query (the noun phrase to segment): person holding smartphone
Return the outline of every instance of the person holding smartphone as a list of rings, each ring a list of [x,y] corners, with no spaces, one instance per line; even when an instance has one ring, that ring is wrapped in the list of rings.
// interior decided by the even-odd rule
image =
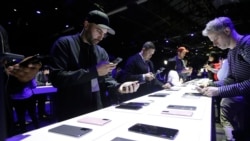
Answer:
[[[250,117],[249,113],[250,107],[250,98],[249,94],[250,88],[250,75],[249,71],[250,67],[250,35],[242,35],[237,32],[232,21],[229,17],[217,17],[207,23],[205,28],[202,32],[203,36],[207,36],[213,45],[223,50],[229,49],[227,57],[228,60],[229,70],[228,74],[225,79],[213,82],[207,87],[200,89],[198,86],[197,88],[200,92],[207,96],[216,97],[222,97],[221,106],[221,123],[225,131],[226,137],[227,135],[227,140],[246,141],[250,141],[250,134],[249,130],[250,124]]]
[[[61,37],[57,40],[55,42],[51,50],[51,56],[53,56],[51,63],[50,79],[53,86],[57,88],[58,92],[55,96],[55,108],[56,118],[60,121],[75,117],[110,105],[105,105],[104,100],[109,92],[109,94],[114,93],[121,94],[132,93],[138,90],[139,84],[137,81],[131,81],[120,84],[112,78],[111,71],[116,68],[117,64],[109,62],[109,57],[105,49],[97,44],[102,41],[107,34],[115,35],[115,31],[109,26],[109,18],[104,12],[97,10],[93,10],[88,13],[83,23],[83,32],[72,35]]]
[[[121,96],[122,101],[125,101],[131,99],[148,94],[158,90],[166,89],[171,87],[172,86],[168,83],[163,83],[158,80],[155,76],[155,71],[153,62],[150,60],[153,55],[155,52],[155,44],[151,41],[146,41],[143,45],[140,52],[137,53],[129,57],[124,67],[122,74],[121,73],[122,81],[134,81],[136,80],[142,83],[136,94],[125,96]]]
[[[6,129],[6,136],[9,137],[14,135],[18,133],[15,126],[13,114],[13,105],[11,104],[12,98],[15,94],[25,92],[25,89],[31,86],[33,87],[33,80],[36,74],[39,70],[41,68],[41,64],[39,63],[33,64],[29,64],[26,66],[22,66],[18,63],[10,65],[5,64],[8,62],[5,58],[1,58],[0,62],[3,64],[1,64],[4,68],[4,79],[3,77],[4,83],[4,87],[3,85],[4,91],[4,96],[5,116],[6,128],[3,128]],[[1,50],[0,54],[3,54],[7,52],[10,52],[10,47],[9,47],[7,31],[0,25],[1,43]],[[23,62],[31,57],[27,57],[22,60]],[[4,132],[4,130],[3,131],[0,132]]]

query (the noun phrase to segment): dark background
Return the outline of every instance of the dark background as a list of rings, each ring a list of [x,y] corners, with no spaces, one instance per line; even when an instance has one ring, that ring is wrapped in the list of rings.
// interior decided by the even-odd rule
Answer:
[[[157,48],[156,52],[152,59],[155,63],[156,69],[163,65],[163,60],[172,57],[176,54],[176,48],[179,46],[185,46],[191,51],[187,54],[187,58],[192,65],[199,66],[206,61],[206,54],[210,52],[222,52],[213,46],[209,40],[201,35],[201,32],[204,28],[206,23],[210,20],[218,16],[229,16],[234,22],[239,33],[244,34],[249,33],[250,17],[250,2],[247,0],[7,0],[1,2],[0,9],[0,22],[7,30],[9,34],[10,47],[13,53],[22,54],[26,56],[32,55],[37,53],[44,54],[48,54],[53,42],[60,36],[81,32],[83,20],[88,11],[95,9],[102,10],[109,15],[112,27],[116,32],[116,36],[109,36],[100,43],[107,51],[111,57],[121,56],[125,61],[128,56],[140,51],[142,45],[145,41],[150,40],[156,44]],[[39,15],[37,11],[41,12]]]

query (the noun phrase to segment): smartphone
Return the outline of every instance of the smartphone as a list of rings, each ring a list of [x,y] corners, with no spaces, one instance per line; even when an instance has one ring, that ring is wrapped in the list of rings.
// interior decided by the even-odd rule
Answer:
[[[123,59],[119,57],[116,58],[116,59],[112,61],[113,64],[117,64],[121,62]]]
[[[116,108],[123,109],[134,110],[138,110],[142,108],[142,106],[140,105],[133,105],[123,104],[119,104],[121,105],[114,107]]]
[[[169,128],[157,126],[145,124],[139,123],[138,123],[134,125],[129,128],[128,130],[134,132],[143,134],[150,135],[157,137],[173,140],[174,140],[179,131],[178,129]]]
[[[196,110],[196,107],[194,106],[178,105],[168,105],[167,107],[168,109],[172,109],[185,110],[192,110],[192,111]]]
[[[147,106],[151,103],[147,102],[129,102],[124,104],[133,105],[146,106]]]
[[[111,140],[112,141],[136,141],[134,140],[128,139],[120,137],[116,137]]]
[[[161,112],[163,113],[161,114],[174,115],[183,116],[187,116],[191,117],[193,114],[193,112],[192,111],[182,110],[165,110]]]
[[[6,52],[0,55],[2,55],[2,59],[5,61],[3,61],[5,66],[6,67],[14,65],[18,63],[23,59],[24,59],[24,56],[22,55],[11,53]]]
[[[164,93],[157,93],[155,94],[147,95],[150,97],[165,97],[170,94]]]
[[[78,122],[83,123],[91,124],[96,125],[103,125],[112,121],[109,119],[103,118],[89,117],[84,117],[80,119],[79,118]]]
[[[47,130],[50,132],[61,134],[70,136],[75,137],[80,137],[92,131],[92,129],[88,128],[81,127],[68,125],[62,125],[58,126],[54,128]]]
[[[203,96],[203,94],[201,93],[186,93],[183,95],[196,96]]]
[[[41,62],[41,59],[39,58],[39,54],[37,54],[27,59],[20,62],[19,65],[22,66],[28,66],[30,64],[35,64]]]
[[[185,98],[192,98],[197,99],[202,97],[200,96],[205,96],[203,94],[199,93],[186,93],[182,96]]]

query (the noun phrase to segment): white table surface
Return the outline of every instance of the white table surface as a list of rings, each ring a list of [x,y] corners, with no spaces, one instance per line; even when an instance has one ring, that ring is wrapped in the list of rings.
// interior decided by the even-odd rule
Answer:
[[[170,91],[162,90],[155,93],[169,93],[169,95],[163,98],[157,97],[149,97],[146,95],[129,101],[138,102],[150,102],[149,106],[145,106],[141,109],[137,110],[132,110],[118,109],[112,106],[77,117],[61,122],[57,123],[35,130],[22,134],[24,136],[28,136],[21,141],[53,141],[57,140],[62,141],[110,141],[116,137],[121,137],[133,140],[142,141],[165,141],[169,140],[157,137],[135,133],[128,131],[129,127],[137,123],[141,123],[160,126],[170,128],[174,128],[180,130],[174,141],[211,141],[211,124],[212,108],[211,110],[212,99],[208,97],[203,97],[197,98],[193,97],[185,98],[184,99],[183,94],[187,92],[198,92],[194,89],[194,85],[188,85],[185,87],[181,87],[181,90],[177,91]],[[79,138],[47,132],[48,130],[57,126],[65,124],[89,128],[93,130],[89,133]],[[183,116],[171,115],[162,114],[161,111],[166,109],[169,104],[185,105],[196,106],[197,108],[193,113],[191,117],[187,116]],[[101,126],[82,123],[76,121],[81,118],[87,116],[111,119],[111,122]]]

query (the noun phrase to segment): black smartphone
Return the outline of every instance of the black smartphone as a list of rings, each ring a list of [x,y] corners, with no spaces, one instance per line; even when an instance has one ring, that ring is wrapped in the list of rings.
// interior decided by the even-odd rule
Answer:
[[[179,131],[178,129],[169,128],[157,126],[145,124],[139,123],[138,123],[134,125],[129,128],[128,130],[134,132],[143,134],[150,135],[157,137],[159,137],[167,139],[174,140]]]
[[[185,110],[192,110],[192,111],[196,110],[196,106],[192,106],[180,105],[168,105],[167,108],[172,109]]]
[[[41,55],[37,54],[33,56],[28,59],[24,60],[19,63],[20,66],[28,66],[30,64],[35,64],[41,62],[40,56]]]
[[[149,102],[130,102],[126,103],[121,103],[121,105],[131,105],[134,106],[132,105],[139,106],[146,106],[150,104]]]
[[[203,94],[201,93],[186,93],[183,95],[196,96],[203,96]]]
[[[128,139],[120,137],[116,137],[110,141],[136,141],[134,140]]]
[[[111,62],[115,64],[116,64],[120,63],[123,59],[121,57],[117,57],[116,59]]]
[[[122,104],[118,105],[120,106],[116,106],[116,108],[123,109],[134,110],[138,110],[142,108],[142,106],[140,105],[134,105]]]
[[[165,97],[170,94],[164,93],[157,93],[155,94],[147,95],[150,97]]]

